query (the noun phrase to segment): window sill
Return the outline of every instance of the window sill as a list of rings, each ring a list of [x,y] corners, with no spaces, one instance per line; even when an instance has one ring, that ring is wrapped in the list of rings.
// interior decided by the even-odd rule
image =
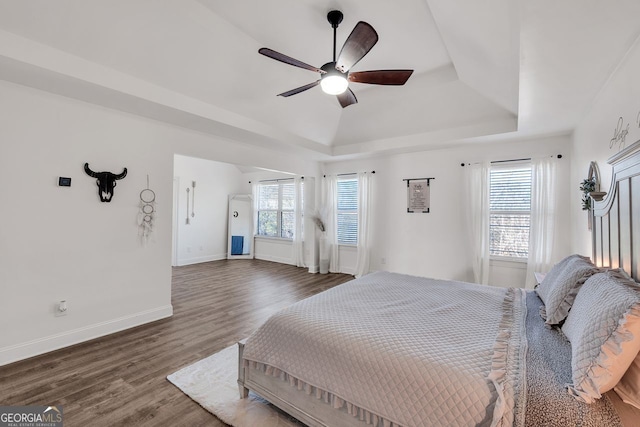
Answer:
[[[504,262],[509,262],[527,264],[528,260],[528,258],[507,257],[503,256],[490,256],[490,259],[493,263],[493,261]]]
[[[253,237],[255,238],[253,239],[268,241],[276,243],[289,243],[293,242],[293,239],[276,237],[268,236],[257,235]]]
[[[339,242],[338,246],[341,248],[356,250],[357,248],[357,244],[340,244]]]
[[[523,269],[527,269],[527,259],[516,258],[498,257],[490,257],[490,264],[491,266],[507,268]]]

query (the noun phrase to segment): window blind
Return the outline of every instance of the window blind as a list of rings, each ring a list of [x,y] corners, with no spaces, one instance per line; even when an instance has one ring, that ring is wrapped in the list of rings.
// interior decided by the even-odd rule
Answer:
[[[358,183],[357,179],[341,179],[337,181],[337,238],[339,244],[357,245],[358,217]]]
[[[490,174],[490,252],[492,256],[516,258],[527,258],[528,252],[531,203],[531,169],[530,164],[492,167]]]

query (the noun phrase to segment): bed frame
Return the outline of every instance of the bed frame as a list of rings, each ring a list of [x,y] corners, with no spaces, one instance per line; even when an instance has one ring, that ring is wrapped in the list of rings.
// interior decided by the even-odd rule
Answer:
[[[598,192],[593,199],[591,215],[592,227],[592,260],[597,266],[612,268],[621,268],[640,283],[640,140],[630,146],[611,157],[607,162],[613,167],[610,187],[607,195],[603,199]],[[614,405],[621,419],[623,426],[628,427],[635,426],[640,418],[640,410],[623,402],[613,390],[606,394]]]
[[[592,219],[593,223],[592,232],[592,246],[593,250],[592,259],[597,266],[613,268],[622,268],[637,281],[640,281],[640,140],[610,158],[608,162],[613,168],[610,188],[608,194],[601,200],[593,200]]]
[[[636,280],[640,280],[640,140],[610,158],[608,162],[613,168],[610,190],[604,199],[602,193],[593,194],[594,198],[591,210],[593,250],[593,262],[602,267],[622,268]],[[335,410],[331,406],[314,397],[310,398],[278,377],[266,376],[245,367],[243,361],[244,342],[239,342],[239,366],[238,383],[241,397],[246,398],[251,389],[284,411],[311,427],[344,427],[365,426],[365,424],[343,410]],[[615,396],[610,396],[625,426],[635,425],[639,412],[621,401]]]
[[[267,375],[244,366],[243,359],[244,341],[238,342],[239,350],[239,369],[238,384],[241,398],[247,398],[250,389],[283,411],[310,427],[341,427],[368,426],[363,422],[343,410],[337,410],[322,400],[313,396],[309,396],[290,385],[288,381],[283,381],[278,377]]]

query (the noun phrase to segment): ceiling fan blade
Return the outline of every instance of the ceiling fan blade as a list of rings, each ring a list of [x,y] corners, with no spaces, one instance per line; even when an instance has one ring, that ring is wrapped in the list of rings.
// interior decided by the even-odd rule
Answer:
[[[360,20],[356,25],[344,44],[338,57],[336,63],[336,69],[343,73],[347,72],[350,69],[365,56],[378,41],[378,35],[371,25]]]
[[[319,72],[317,73],[325,74],[326,72],[318,68],[295,59],[288,56],[280,53],[268,48],[259,48],[259,53],[263,55],[287,64],[312,71]]]
[[[302,92],[312,88],[316,86],[320,83],[321,80],[317,80],[317,81],[288,91],[277,95],[278,96],[288,97]]]
[[[337,95],[338,100],[343,109],[350,105],[355,104],[358,102],[356,97],[352,90],[348,87],[347,90],[341,94]]]
[[[376,70],[372,71],[350,72],[347,79],[352,82],[382,85],[404,85],[412,74],[414,70]]]

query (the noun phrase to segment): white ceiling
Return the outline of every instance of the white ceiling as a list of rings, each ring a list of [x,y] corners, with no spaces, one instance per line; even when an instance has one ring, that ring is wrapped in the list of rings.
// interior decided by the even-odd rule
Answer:
[[[399,3],[382,0],[275,0],[267,1],[189,0],[40,0],[18,1],[0,0],[0,78],[251,144],[259,144],[325,161],[386,152],[421,150],[500,137],[527,138],[571,132],[621,60],[640,35],[640,0],[535,0],[405,0]],[[331,60],[333,32],[325,16],[331,9],[340,9],[345,16],[338,33],[338,50],[358,20],[369,22],[378,32],[380,41],[353,70],[407,68],[416,70],[404,87],[351,84],[360,103],[342,109],[333,96],[326,95],[317,87],[286,99],[275,94],[318,80],[316,73],[283,64],[258,54],[259,47],[268,47],[318,67]]]

